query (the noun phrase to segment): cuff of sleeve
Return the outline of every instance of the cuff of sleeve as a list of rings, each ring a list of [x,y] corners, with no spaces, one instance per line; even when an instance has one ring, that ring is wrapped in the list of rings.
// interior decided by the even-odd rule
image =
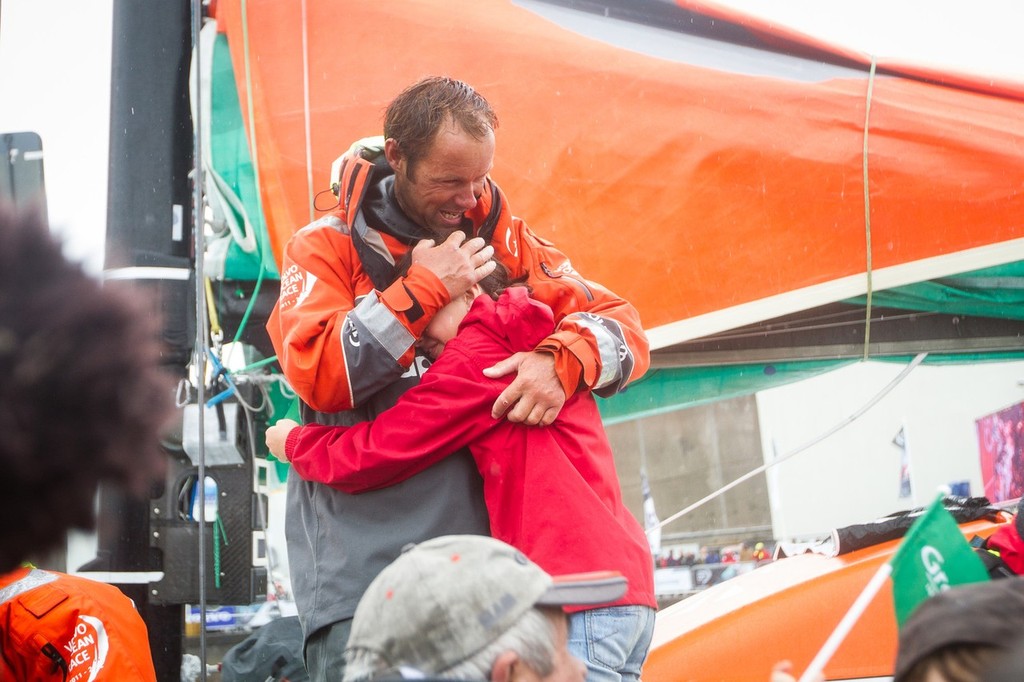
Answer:
[[[450,297],[443,283],[433,272],[422,266],[413,264],[410,268],[406,276],[395,282],[380,294],[381,301],[397,315],[402,314],[406,320],[406,326],[418,337],[437,311],[450,302]]]
[[[541,352],[549,352],[555,356],[555,369],[567,398],[572,396],[580,387],[591,387],[599,375],[596,363],[586,361],[587,357],[592,357],[590,348],[580,336],[569,332],[557,332],[542,341],[535,350]]]
[[[286,437],[285,446],[285,455],[290,463],[294,458],[294,454],[297,448],[302,426],[291,429]]]

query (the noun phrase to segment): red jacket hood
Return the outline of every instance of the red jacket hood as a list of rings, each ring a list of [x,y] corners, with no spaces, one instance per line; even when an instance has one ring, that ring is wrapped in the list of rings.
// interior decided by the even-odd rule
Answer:
[[[491,331],[507,339],[511,351],[515,352],[532,350],[554,330],[554,316],[550,307],[545,304],[530,297],[528,289],[522,286],[512,286],[501,293],[496,302],[486,296],[478,297],[460,327],[473,324],[485,324],[496,316],[503,328]]]

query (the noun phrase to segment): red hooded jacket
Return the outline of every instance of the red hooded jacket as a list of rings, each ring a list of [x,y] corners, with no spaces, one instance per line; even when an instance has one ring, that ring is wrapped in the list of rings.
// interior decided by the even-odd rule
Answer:
[[[520,549],[552,575],[600,570],[617,570],[628,578],[629,590],[617,604],[638,604],[657,608],[653,588],[653,562],[643,529],[623,504],[612,452],[594,399],[588,392],[573,394],[551,426],[533,427],[490,418],[490,407],[511,378],[487,379],[481,370],[515,352],[531,349],[554,328],[551,308],[530,298],[525,287],[512,287],[495,302],[485,295],[477,298],[458,331],[418,385],[405,393],[395,406],[373,420],[345,428],[310,424],[290,431],[285,450],[300,477],[328,484],[352,494],[391,485],[423,470],[461,447],[468,446],[484,481],[484,493],[493,536]]]

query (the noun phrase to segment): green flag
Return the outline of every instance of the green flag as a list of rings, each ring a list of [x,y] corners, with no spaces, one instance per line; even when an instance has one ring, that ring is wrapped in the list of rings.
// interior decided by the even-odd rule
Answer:
[[[894,602],[898,625],[902,626],[917,605],[932,595],[958,585],[988,580],[988,574],[982,562],[965,539],[952,515],[945,508],[940,495],[911,527],[891,560]]]

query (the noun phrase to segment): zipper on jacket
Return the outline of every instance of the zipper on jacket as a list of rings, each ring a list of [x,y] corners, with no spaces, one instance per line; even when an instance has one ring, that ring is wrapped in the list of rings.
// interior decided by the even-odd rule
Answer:
[[[562,273],[557,271],[553,271],[548,267],[547,263],[541,262],[540,266],[544,273],[553,279],[565,278],[579,285],[583,290],[588,301],[593,301],[594,297],[588,285],[580,278]]]

